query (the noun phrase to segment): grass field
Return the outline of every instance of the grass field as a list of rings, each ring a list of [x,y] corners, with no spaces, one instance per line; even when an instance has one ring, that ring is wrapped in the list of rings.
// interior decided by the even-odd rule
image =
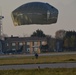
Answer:
[[[65,62],[76,62],[76,55],[74,54],[72,55],[63,55],[57,56],[59,55],[55,56],[39,56],[39,58],[37,60],[34,56],[26,57],[28,56],[24,57],[19,57],[5,58],[0,58],[0,65],[4,65],[13,64],[34,64],[39,63],[37,64],[42,63],[52,63]]]
[[[47,68],[45,69],[37,69],[25,70],[21,69],[23,70],[0,70],[0,75],[76,75],[76,68],[71,68],[73,69],[67,68],[68,69],[64,68],[60,68],[52,69]]]

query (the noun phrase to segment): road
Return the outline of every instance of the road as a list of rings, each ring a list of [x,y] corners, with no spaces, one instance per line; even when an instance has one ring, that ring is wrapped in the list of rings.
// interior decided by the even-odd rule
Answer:
[[[6,65],[0,66],[0,70],[6,70],[9,69],[7,70],[12,69],[33,69],[38,68],[39,65],[41,69],[42,68],[76,68],[76,63],[52,63],[50,64],[33,64],[19,65]],[[76,52],[60,52],[56,53],[47,53],[39,54],[39,56],[50,56],[61,55],[65,55],[70,54],[68,55],[72,54],[76,54]],[[21,57],[30,56],[34,56],[34,54],[20,54],[16,55],[0,55],[0,58],[10,58]]]
[[[76,63],[52,63],[50,64],[33,64],[21,65],[6,65],[0,66],[0,70],[5,70],[18,69],[37,69],[38,67],[43,68],[76,68]]]
[[[53,53],[54,52],[50,53],[42,53],[38,55],[41,56],[52,56],[61,55],[65,55],[70,54],[68,55],[72,54],[76,54],[76,52],[59,52]],[[0,55],[0,58],[6,58],[17,57],[21,57],[30,56],[34,56],[34,54],[15,54],[17,55],[13,54],[15,55],[9,54],[11,55]]]

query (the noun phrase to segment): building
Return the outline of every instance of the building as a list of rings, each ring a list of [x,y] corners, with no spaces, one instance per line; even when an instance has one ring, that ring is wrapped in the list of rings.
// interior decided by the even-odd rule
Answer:
[[[54,51],[58,52],[62,52],[63,50],[63,40],[59,39],[56,39],[56,44],[55,45],[56,49],[55,47],[56,50]]]
[[[2,54],[3,45],[3,41],[1,39],[0,41],[0,54]]]
[[[32,37],[6,37],[4,41],[3,42],[3,47],[2,52],[5,53],[40,53],[40,45],[45,41],[47,41],[46,38]]]

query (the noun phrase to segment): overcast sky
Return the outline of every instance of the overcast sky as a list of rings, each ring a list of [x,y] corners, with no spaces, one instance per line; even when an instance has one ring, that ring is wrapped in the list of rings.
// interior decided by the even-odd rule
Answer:
[[[68,30],[75,30],[76,32],[76,0],[0,0],[0,14],[2,12],[3,17],[4,15],[3,24],[3,33],[4,33],[10,36],[11,35],[13,35],[17,36],[15,35],[22,36],[23,35],[28,36],[38,29],[40,29],[46,34],[54,36],[56,31],[61,29]],[[30,2],[34,2],[32,1],[37,1],[37,2],[41,1],[42,2],[46,2],[55,7],[59,10],[58,20],[57,23],[48,25],[28,25],[18,26],[14,26],[11,16],[11,12],[15,9],[23,4]]]

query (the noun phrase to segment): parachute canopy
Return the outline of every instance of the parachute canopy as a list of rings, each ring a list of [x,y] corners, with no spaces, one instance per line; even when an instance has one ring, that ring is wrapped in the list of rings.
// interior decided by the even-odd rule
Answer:
[[[42,25],[47,24],[52,24],[57,22],[58,14],[58,10],[54,7],[47,3],[39,2],[29,2],[31,3],[27,3],[22,5],[16,9],[12,12],[12,19],[15,26],[25,25],[32,24],[37,24],[38,26],[38,24]]]

